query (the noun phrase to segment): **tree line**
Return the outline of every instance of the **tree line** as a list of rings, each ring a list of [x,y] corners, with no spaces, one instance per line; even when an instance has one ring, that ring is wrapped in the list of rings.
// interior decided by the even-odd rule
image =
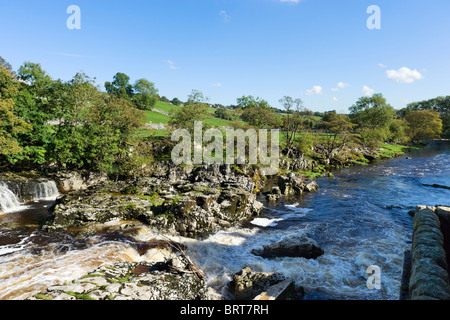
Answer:
[[[131,84],[128,75],[118,72],[111,82],[104,83],[105,91],[95,85],[95,81],[83,73],[77,73],[70,81],[54,80],[38,63],[26,62],[15,73],[9,63],[0,57],[0,167],[12,166],[29,167],[41,164],[51,164],[60,169],[85,169],[104,172],[116,176],[129,172],[132,168],[143,164],[144,159],[132,151],[136,144],[135,132],[144,125],[145,110],[151,110],[158,101],[167,101],[178,107],[172,112],[170,124],[172,128],[193,128],[193,123],[211,116],[208,100],[201,91],[193,90],[185,103],[177,98],[170,100],[160,96],[154,84],[146,79],[140,79]],[[238,98],[234,106],[215,105],[214,117],[233,121],[234,126],[262,128],[281,128],[284,136],[283,147],[288,156],[296,149],[306,152],[315,144],[322,144],[330,152],[350,142],[373,148],[379,147],[383,142],[400,143],[418,143],[423,140],[450,136],[450,96],[412,103],[402,110],[395,110],[380,93],[369,97],[361,97],[349,109],[349,114],[339,114],[335,112],[315,113],[305,108],[301,99],[286,96],[279,100],[283,110],[273,107],[264,99],[249,95]],[[326,134],[311,136],[312,129],[320,130]]]
[[[144,113],[139,109],[150,104],[149,93],[152,86],[145,80],[138,81],[132,88],[126,84],[125,78],[118,74],[107,88],[107,92],[101,91],[95,84],[93,80],[83,73],[78,73],[69,81],[55,80],[37,63],[25,62],[15,74],[0,65],[0,166],[14,166],[24,168],[42,164],[49,164],[61,169],[85,169],[105,172],[112,175],[118,175],[129,170],[130,164],[136,161],[130,151],[134,143],[132,138],[135,131],[143,125]],[[122,91],[124,85],[128,90]]]

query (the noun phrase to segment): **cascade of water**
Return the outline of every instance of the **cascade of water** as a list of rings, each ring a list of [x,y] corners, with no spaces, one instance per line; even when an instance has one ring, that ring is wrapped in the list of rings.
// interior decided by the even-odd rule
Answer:
[[[3,182],[0,182],[0,213],[3,212],[9,212],[17,210],[20,206],[20,203],[18,198],[14,192],[12,192],[7,184]]]
[[[31,181],[25,185],[12,182],[4,182],[0,181],[0,213],[5,213],[20,210],[21,206],[21,202],[30,201],[36,201],[40,200],[53,201],[59,196],[59,191],[55,182],[51,180],[40,179],[42,180]]]
[[[39,181],[33,182],[30,188],[30,195],[33,201],[34,200],[54,200],[59,196],[59,192],[56,183],[53,181],[50,180],[46,181]]]

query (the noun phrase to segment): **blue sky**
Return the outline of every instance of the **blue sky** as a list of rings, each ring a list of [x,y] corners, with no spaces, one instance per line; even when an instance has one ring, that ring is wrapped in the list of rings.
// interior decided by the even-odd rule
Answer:
[[[403,108],[406,103],[450,94],[450,0],[193,0],[69,0],[40,0],[36,1],[0,0],[0,27],[2,34],[0,53],[16,69],[26,61],[39,62],[53,78],[67,80],[81,70],[101,84],[112,79],[116,72],[126,73],[134,81],[142,77],[154,82],[161,95],[185,100],[192,89],[201,90],[213,103],[232,104],[243,95],[258,96],[267,100],[275,107],[280,107],[278,100],[286,95],[303,99],[305,107],[315,111],[337,110],[344,113],[361,96],[381,92],[395,108]],[[68,30],[66,22],[70,15],[66,11],[70,5],[77,5],[81,10],[81,30]],[[371,15],[366,12],[369,5],[377,5],[381,11],[381,30],[369,30],[365,22]]]

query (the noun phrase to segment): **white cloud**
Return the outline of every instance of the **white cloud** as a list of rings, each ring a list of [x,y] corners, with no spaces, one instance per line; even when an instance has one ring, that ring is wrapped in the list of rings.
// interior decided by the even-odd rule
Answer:
[[[365,85],[364,84],[362,91],[362,93],[366,96],[372,96],[375,92],[375,90]]]
[[[333,97],[333,101],[337,102],[340,100],[336,97]]]
[[[227,14],[228,13],[224,10],[221,10],[219,13],[219,14],[223,19],[224,22],[229,22],[231,18],[231,16]]]
[[[87,58],[89,56],[78,54],[69,53],[63,52],[50,52],[53,54],[62,56],[71,57],[83,58]]]
[[[331,91],[336,92],[340,90],[338,89],[342,89],[345,88],[349,86],[349,84],[344,82],[340,82],[337,84],[337,88],[332,88]]]
[[[416,70],[412,70],[406,67],[403,67],[397,70],[387,70],[386,73],[387,77],[400,83],[412,83],[417,80],[419,80],[423,78],[423,76],[420,72]]]
[[[345,88],[349,86],[349,84],[348,83],[340,82],[336,85],[340,88]]]
[[[381,63],[379,63],[378,66],[382,68],[386,68],[387,66]]]
[[[180,68],[178,67],[174,64],[176,63],[170,60],[165,61],[168,63],[169,67],[171,70],[176,70]]]
[[[222,87],[222,83],[218,82],[216,83],[214,83],[210,86],[215,87]]]
[[[306,91],[306,95],[310,96],[313,95],[318,95],[322,94],[323,90],[324,89],[320,86],[315,86],[311,89]]]
[[[280,2],[284,2],[293,4],[297,4],[301,1],[299,0],[280,0]]]

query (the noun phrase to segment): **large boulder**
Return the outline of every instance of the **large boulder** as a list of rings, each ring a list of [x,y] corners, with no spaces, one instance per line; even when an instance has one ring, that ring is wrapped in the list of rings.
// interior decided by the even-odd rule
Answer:
[[[84,190],[91,186],[107,181],[108,179],[107,175],[105,174],[83,171],[82,172],[74,171],[64,171],[56,173],[54,178],[58,183],[58,188],[61,193],[68,193],[70,192]]]
[[[276,243],[268,245],[264,245],[262,249],[255,249],[251,251],[252,254],[260,256],[265,258],[288,257],[297,257],[309,259],[314,259],[324,254],[324,250],[318,245],[316,241],[304,236],[296,237],[290,237]]]
[[[316,192],[319,188],[318,184],[313,180],[309,178],[302,176],[298,176],[292,172],[287,175],[282,175],[278,177],[278,186],[282,195],[288,196],[293,195],[301,195],[305,192]]]

